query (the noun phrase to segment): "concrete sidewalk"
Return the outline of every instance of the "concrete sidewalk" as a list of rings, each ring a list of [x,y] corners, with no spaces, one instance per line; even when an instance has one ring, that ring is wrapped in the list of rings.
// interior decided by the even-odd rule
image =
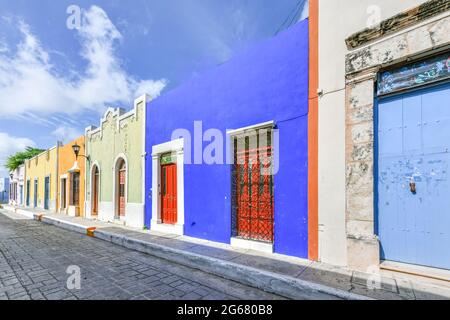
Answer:
[[[446,281],[436,281],[390,272],[383,272],[379,275],[374,275],[362,273],[321,263],[273,254],[265,254],[249,250],[232,248],[228,245],[209,242],[182,236],[170,235],[149,231],[133,229],[118,225],[58,214],[51,214],[21,209],[14,212],[21,214],[26,211],[26,216],[42,222],[107,241],[134,250],[145,253],[232,280],[292,299],[383,299],[394,300],[439,299],[450,299],[450,283]],[[5,206],[6,210],[15,209]]]

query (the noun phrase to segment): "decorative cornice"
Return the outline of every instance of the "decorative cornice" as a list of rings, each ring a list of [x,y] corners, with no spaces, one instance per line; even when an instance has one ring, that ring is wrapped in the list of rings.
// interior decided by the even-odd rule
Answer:
[[[150,101],[150,96],[146,94],[134,100],[134,108],[127,112],[122,108],[111,108],[113,107],[108,108],[104,114],[101,118],[99,127],[90,126],[85,129],[85,137],[89,138],[96,134],[100,133],[101,137],[103,133],[103,125],[109,122],[109,117],[111,117],[112,121],[111,123],[116,127],[116,129],[120,131],[121,127],[121,122],[130,117],[137,121],[139,115],[138,108],[143,102],[145,106],[145,104]]]
[[[367,28],[350,36],[346,39],[346,43],[349,49],[354,49],[387,35],[394,33],[445,12],[450,9],[450,0],[430,0],[419,6],[396,15],[394,17],[384,20],[378,25],[372,28]]]

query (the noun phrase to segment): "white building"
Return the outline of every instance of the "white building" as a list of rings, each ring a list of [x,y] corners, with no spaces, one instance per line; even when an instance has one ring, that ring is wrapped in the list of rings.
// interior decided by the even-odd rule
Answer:
[[[24,185],[25,167],[26,166],[22,165],[20,167],[10,173],[9,198],[9,204],[13,206],[22,206],[24,203]]]
[[[0,204],[8,203],[9,201],[9,178],[0,178]]]

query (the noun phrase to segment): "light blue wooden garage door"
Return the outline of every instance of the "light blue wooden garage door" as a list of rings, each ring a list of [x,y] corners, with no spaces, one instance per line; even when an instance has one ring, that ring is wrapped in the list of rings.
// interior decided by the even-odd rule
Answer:
[[[378,215],[377,228],[381,243],[381,259],[447,269],[450,269],[450,121],[450,83],[409,93],[379,100],[377,110],[377,137],[376,141],[377,159],[376,171],[377,193],[377,209]]]

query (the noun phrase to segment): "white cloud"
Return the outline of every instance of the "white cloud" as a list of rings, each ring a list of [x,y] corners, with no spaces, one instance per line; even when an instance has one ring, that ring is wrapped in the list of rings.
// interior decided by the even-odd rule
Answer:
[[[52,135],[59,141],[63,141],[61,142],[67,143],[81,136],[82,132],[78,129],[70,126],[59,126],[59,127],[55,129],[52,133]]]
[[[5,53],[9,51],[9,49],[7,45],[7,44],[2,42],[0,38],[0,53]]]
[[[90,110],[102,111],[108,105],[120,104],[127,106],[146,89],[152,97],[158,96],[167,84],[166,80],[140,80],[127,73],[115,52],[115,44],[121,40],[122,36],[104,11],[99,7],[93,6],[88,10],[84,12],[82,28],[77,31],[82,49],[80,53],[81,57],[87,61],[87,68],[81,72],[74,70],[59,72],[52,62],[48,51],[44,49],[39,40],[31,31],[29,26],[22,20],[18,25],[22,38],[15,52],[0,50],[0,115],[9,116],[15,116],[30,113],[47,114],[56,113],[74,114],[81,111]]]
[[[155,97],[159,96],[160,92],[164,89],[167,84],[167,82],[158,80],[159,81],[150,80],[146,80],[140,82],[135,91],[136,95],[136,97],[138,97],[146,93],[150,95],[151,97]]]
[[[305,0],[303,4],[302,3],[301,13],[299,17],[298,21],[304,20],[304,19],[309,17],[309,0]]]
[[[36,146],[35,142],[27,138],[16,137],[12,136],[6,133],[0,132],[0,141],[1,145],[0,152],[0,177],[7,177],[9,174],[6,168],[4,167],[7,157],[19,151],[23,151],[28,146],[32,147]]]

